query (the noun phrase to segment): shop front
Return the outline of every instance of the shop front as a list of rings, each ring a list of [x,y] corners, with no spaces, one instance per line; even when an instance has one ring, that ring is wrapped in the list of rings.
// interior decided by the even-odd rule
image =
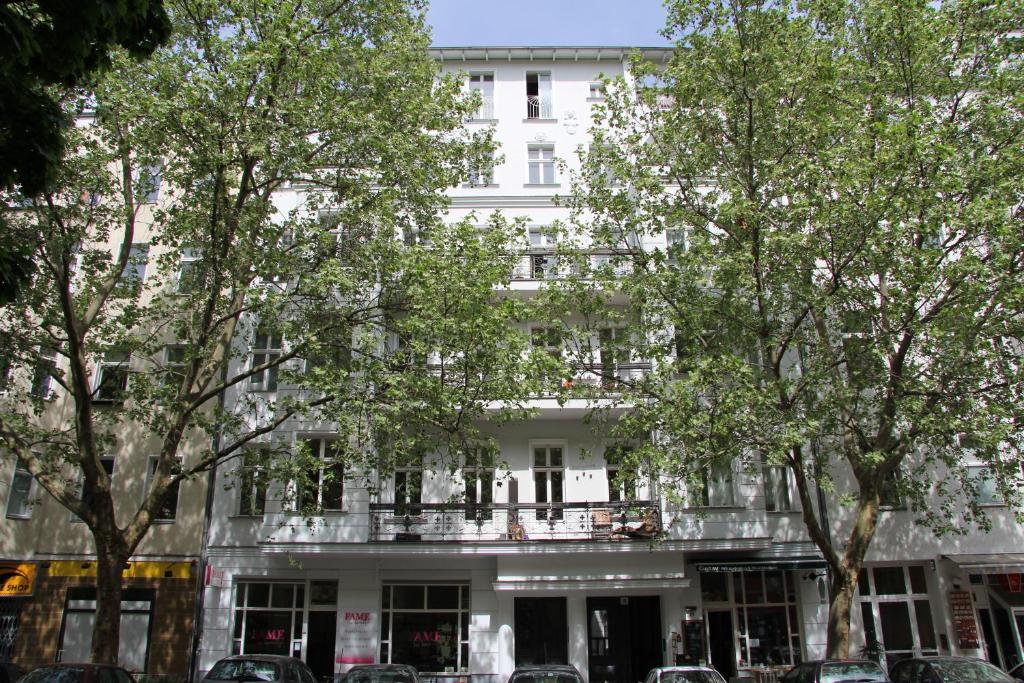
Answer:
[[[954,615],[954,628],[974,633],[974,640],[964,644],[972,645],[979,655],[1001,668],[1009,669],[1024,661],[1024,553],[992,553],[943,556],[950,562],[956,592],[969,596],[974,614],[965,610],[958,620]]]

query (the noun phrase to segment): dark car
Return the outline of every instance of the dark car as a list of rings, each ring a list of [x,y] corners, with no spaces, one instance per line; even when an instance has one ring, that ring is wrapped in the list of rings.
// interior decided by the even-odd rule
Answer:
[[[0,683],[14,683],[27,673],[24,669],[17,665],[9,662],[0,663]]]
[[[219,660],[204,677],[203,682],[230,681],[236,683],[271,682],[290,683],[317,683],[315,678],[305,663],[293,657],[277,655],[250,654],[252,655],[235,655]]]
[[[356,665],[346,673],[338,676],[336,682],[343,679],[345,683],[422,683],[418,671],[411,665],[395,664]]]
[[[869,660],[846,660],[827,659],[807,661],[797,665],[781,678],[781,683],[867,683],[877,681],[885,682],[889,680],[882,668],[877,662]]]
[[[25,683],[135,683],[131,674],[124,669],[116,666],[86,663],[59,663],[41,666],[24,675],[20,680]]]
[[[573,665],[562,665],[552,664],[550,665],[534,665],[522,666],[515,669],[510,676],[507,683],[583,683],[582,675]]]
[[[898,661],[890,669],[890,677],[893,683],[1015,683],[1015,679],[995,666],[984,660],[966,657],[944,656],[914,658]]]

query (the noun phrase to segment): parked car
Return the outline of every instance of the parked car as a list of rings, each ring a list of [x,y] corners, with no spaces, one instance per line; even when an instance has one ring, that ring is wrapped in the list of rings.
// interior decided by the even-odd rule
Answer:
[[[129,672],[119,666],[85,663],[55,663],[41,666],[24,675],[19,681],[26,683],[135,683]]]
[[[296,658],[278,655],[250,654],[248,655],[235,655],[219,660],[204,677],[203,682],[230,681],[234,683],[247,682],[314,683],[316,679],[305,663]]]
[[[893,683],[1015,683],[1015,679],[987,661],[974,658],[950,656],[935,656],[906,659],[896,662],[890,669],[890,677]]]
[[[715,669],[703,666],[688,665],[684,666],[678,666],[658,667],[651,670],[643,683],[725,683],[724,677]]]
[[[837,683],[844,682],[867,683],[877,681],[885,682],[889,680],[886,674],[877,662],[870,660],[847,660],[826,659],[803,662],[797,665],[780,678],[781,683]]]
[[[0,683],[14,683],[23,676],[25,675],[26,671],[18,665],[8,662],[0,663]]]
[[[1024,662],[1013,667],[1007,672],[1011,677],[1016,679],[1019,681],[1024,682]]]
[[[352,668],[345,674],[340,674],[334,679],[338,683],[343,679],[346,683],[422,683],[418,671],[410,665],[398,664],[373,664],[369,665],[359,665]]]
[[[515,669],[510,676],[507,683],[583,683],[583,679],[579,671],[573,665],[565,665],[551,664],[549,665],[534,665],[522,666]]]

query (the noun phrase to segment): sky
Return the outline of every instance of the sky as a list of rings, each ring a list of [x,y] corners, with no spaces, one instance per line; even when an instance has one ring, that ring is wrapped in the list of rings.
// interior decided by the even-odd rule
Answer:
[[[664,46],[670,43],[657,33],[665,24],[665,10],[661,0],[430,0],[427,20],[432,29],[434,47],[481,46]]]

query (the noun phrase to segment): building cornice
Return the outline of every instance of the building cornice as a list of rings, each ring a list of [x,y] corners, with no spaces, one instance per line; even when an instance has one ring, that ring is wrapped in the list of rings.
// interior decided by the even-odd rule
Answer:
[[[429,53],[434,59],[444,62],[493,61],[608,61],[621,62],[635,52],[639,53],[645,60],[662,63],[667,62],[674,50],[674,47],[582,46],[456,46],[446,47],[438,46],[429,48]]]

